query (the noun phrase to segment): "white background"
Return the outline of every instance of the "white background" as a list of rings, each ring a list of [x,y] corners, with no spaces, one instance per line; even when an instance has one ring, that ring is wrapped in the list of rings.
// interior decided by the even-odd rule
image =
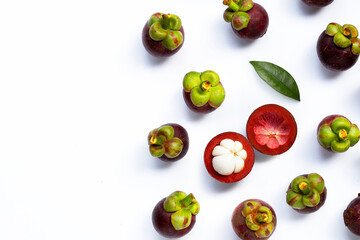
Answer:
[[[152,209],[159,200],[176,190],[194,193],[201,207],[195,228],[182,239],[237,239],[230,222],[232,212],[238,203],[249,198],[260,198],[271,204],[277,213],[278,224],[272,238],[277,240],[298,239],[358,239],[344,227],[342,214],[344,209],[360,190],[360,144],[341,154],[329,153],[320,147],[316,139],[316,128],[322,117],[336,113],[347,116],[352,122],[360,124],[360,62],[347,72],[333,73],[325,69],[318,61],[315,49],[317,38],[329,22],[351,23],[360,27],[359,2],[355,0],[336,0],[326,8],[314,10],[297,0],[256,1],[268,11],[271,23],[265,36],[255,41],[244,41],[237,38],[222,17],[225,7],[220,0],[175,1],[171,0],[132,1],[114,0],[66,0],[60,1],[38,0],[13,0],[0,2],[0,240],[66,240],[163,239],[153,228],[151,220]],[[269,102],[281,105],[294,114],[298,127],[297,139],[290,151],[278,156],[267,156],[256,152],[255,164],[251,173],[239,183],[225,184],[215,181],[206,171],[202,157],[205,146],[212,137],[224,131],[235,131],[245,135],[246,118],[258,107]],[[167,59],[155,59],[146,52],[141,41],[141,31],[148,18],[155,12],[173,13],[181,17],[185,31],[185,44],[177,54]],[[188,110],[182,98],[182,78],[189,71],[203,71],[211,69],[218,73],[225,88],[226,98],[221,107],[209,115],[197,115]],[[290,181],[299,174],[317,172],[324,177],[328,192],[326,203],[319,211],[310,215],[299,215],[285,203],[285,192]],[[187,129],[190,137],[190,147],[186,156],[176,163],[166,164],[149,155],[146,136],[150,130],[169,122],[179,123]],[[250,60],[267,61],[277,64],[290,72],[297,82],[300,90],[301,102],[285,97],[274,90],[259,78],[250,64]]]

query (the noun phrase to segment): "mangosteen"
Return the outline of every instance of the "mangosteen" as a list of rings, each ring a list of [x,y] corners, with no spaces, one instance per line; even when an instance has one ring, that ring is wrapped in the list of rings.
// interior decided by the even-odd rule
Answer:
[[[353,233],[359,236],[360,236],[360,192],[357,197],[351,201],[345,210],[344,209],[343,215],[345,226]]]
[[[231,219],[233,228],[238,237],[243,240],[266,240],[272,235],[275,230],[277,222],[277,218],[274,210],[269,204],[262,200],[258,199],[250,199],[245,201],[244,201],[237,206],[234,211]]]
[[[255,149],[264,154],[271,155],[276,155],[281,154],[285,152],[290,149],[294,142],[296,138],[297,134],[297,125],[295,120],[292,114],[288,110],[281,106],[274,104],[268,104],[260,107],[253,111],[253,113],[249,116],[246,127],[246,131],[248,139]]]
[[[176,161],[184,157],[188,150],[189,146],[189,139],[188,134],[185,128],[178,124],[174,123],[168,123],[157,128],[151,131],[148,135],[148,143],[150,152],[153,157],[157,157],[161,160],[168,162]]]
[[[171,56],[180,50],[183,44],[184,40],[184,31],[181,20],[177,15],[172,14],[154,13],[150,18],[145,25],[142,32],[142,41],[145,48],[149,53],[155,57],[167,57]]]
[[[313,7],[324,7],[332,3],[335,0],[302,0],[302,2],[303,2],[307,5]]]
[[[333,71],[343,71],[347,70],[353,66],[357,61],[359,57],[360,49],[360,40],[358,37],[358,31],[356,27],[350,24],[346,24],[342,26],[336,23],[329,23],[325,31],[322,32],[318,39],[317,44],[317,54],[321,63],[326,68]]]
[[[292,180],[290,184],[286,193],[286,203],[290,206],[296,211],[300,213],[312,213],[318,210],[322,207],[326,200],[327,190],[325,186],[324,180],[319,174],[315,173],[311,173],[309,174],[304,174],[299,176]]]
[[[253,149],[251,145],[247,139],[242,135],[238,133],[234,132],[224,132],[214,137],[207,145],[205,149],[204,156],[204,160],[206,168],[209,174],[218,181],[226,183],[230,183],[238,181],[244,178],[249,174],[253,167],[255,158]]]
[[[192,71],[186,74],[183,80],[183,95],[186,105],[193,111],[199,113],[208,113],[213,111],[221,105],[224,100],[225,96],[225,91],[221,82],[219,76],[215,71],[208,70],[201,73]]]
[[[360,133],[359,129],[356,124],[351,123],[347,118],[341,115],[337,114],[333,114],[326,117],[319,123],[317,130],[317,139],[320,145],[324,148],[330,151],[335,152],[346,152],[349,148],[353,146],[359,141]]]
[[[259,4],[255,3],[251,0],[224,0],[223,4],[228,6],[223,15],[225,21],[231,23],[231,26],[235,34],[239,37],[245,39],[249,39],[253,40],[262,37],[266,33],[269,23],[269,18],[267,13],[265,9]]]
[[[183,236],[190,232],[194,225],[196,221],[196,216],[199,212],[200,208],[199,204],[193,195],[193,194],[186,195],[183,191],[175,191],[167,197],[159,201],[153,210],[152,215],[152,222],[155,229],[159,234],[165,237],[170,238],[178,238]]]

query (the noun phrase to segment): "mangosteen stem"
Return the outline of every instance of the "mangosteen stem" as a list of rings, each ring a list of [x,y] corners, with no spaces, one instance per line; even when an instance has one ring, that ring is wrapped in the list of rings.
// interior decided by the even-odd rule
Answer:
[[[185,198],[181,200],[181,205],[182,207],[186,207],[190,206],[193,202],[193,201],[195,198],[191,192],[190,194],[185,197]]]
[[[345,129],[341,129],[339,132],[339,138],[342,140],[346,139],[347,135],[347,131]]]
[[[203,91],[207,91],[211,86],[211,85],[210,81],[205,81],[201,84],[201,88]]]
[[[263,223],[268,221],[269,220],[269,216],[265,213],[261,213],[256,216],[256,221],[260,223]]]
[[[231,0],[224,0],[223,3],[223,4],[228,6],[233,12],[234,10],[234,12],[239,10],[240,8],[240,6],[233,1]]]
[[[155,145],[159,146],[163,144],[164,140],[163,139],[158,137],[155,135],[151,136],[151,137],[149,141],[151,145]]]

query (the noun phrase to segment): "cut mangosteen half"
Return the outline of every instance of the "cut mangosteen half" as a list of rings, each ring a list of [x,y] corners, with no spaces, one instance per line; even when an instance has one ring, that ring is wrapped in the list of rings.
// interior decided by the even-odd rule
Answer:
[[[281,154],[287,151],[293,144],[296,138],[297,134],[297,125],[295,120],[293,116],[289,111],[282,107],[278,105],[274,104],[268,104],[260,107],[255,110],[250,116],[247,122],[246,129],[247,136],[250,142],[256,150],[262,153],[269,155],[276,155]]]
[[[246,177],[250,172],[254,164],[254,151],[251,145],[247,139],[242,135],[238,133],[234,132],[224,132],[214,137],[207,145],[205,149],[204,156],[204,160],[206,168],[208,172],[212,177],[221,182],[228,183],[236,182]]]

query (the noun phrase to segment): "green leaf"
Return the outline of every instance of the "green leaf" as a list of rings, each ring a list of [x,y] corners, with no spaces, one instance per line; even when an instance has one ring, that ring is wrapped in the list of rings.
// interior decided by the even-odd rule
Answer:
[[[297,84],[295,80],[287,71],[280,67],[274,64],[268,62],[258,61],[250,61],[258,75],[267,83],[274,89],[284,95],[294,99],[300,101],[300,95],[299,90]]]

